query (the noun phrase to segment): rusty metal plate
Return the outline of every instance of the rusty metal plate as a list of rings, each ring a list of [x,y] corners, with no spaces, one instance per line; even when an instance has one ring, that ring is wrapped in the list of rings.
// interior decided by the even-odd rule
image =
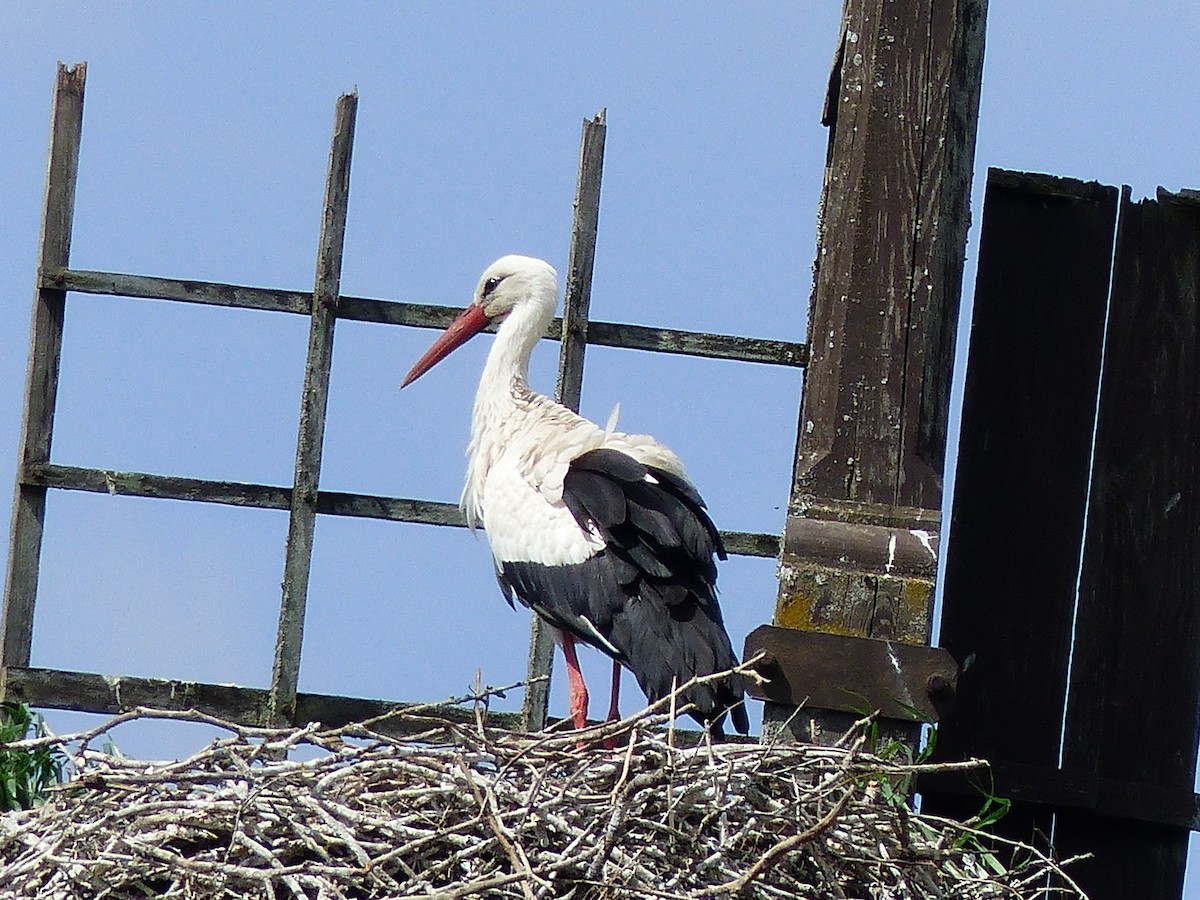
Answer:
[[[768,654],[757,670],[769,680],[765,685],[749,684],[750,696],[775,703],[863,714],[878,709],[883,717],[909,721],[937,721],[951,712],[957,687],[958,666],[946,650],[869,638],[806,631],[763,625],[754,630],[746,639],[743,658],[749,660],[762,650]]]

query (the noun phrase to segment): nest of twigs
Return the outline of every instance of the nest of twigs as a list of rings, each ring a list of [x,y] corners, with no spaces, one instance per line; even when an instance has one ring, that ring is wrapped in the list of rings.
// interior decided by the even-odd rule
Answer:
[[[1046,884],[1072,885],[1056,864],[1031,847],[1015,869],[999,863],[995,839],[960,823],[913,814],[898,788],[926,767],[882,760],[864,750],[864,729],[850,732],[837,747],[685,743],[654,707],[619,723],[576,733],[525,735],[488,729],[481,704],[475,725],[453,724],[419,709],[395,713],[415,736],[389,737],[396,721],[283,730],[247,728],[195,713],[134,711],[86,734],[63,737],[77,772],[37,809],[0,816],[0,898],[260,898],[509,897],[1018,898],[1082,894]],[[89,746],[115,724],[140,716],[182,718],[220,725],[232,734],[185,760],[158,764],[99,753]],[[615,736],[618,746],[608,751],[601,742]]]

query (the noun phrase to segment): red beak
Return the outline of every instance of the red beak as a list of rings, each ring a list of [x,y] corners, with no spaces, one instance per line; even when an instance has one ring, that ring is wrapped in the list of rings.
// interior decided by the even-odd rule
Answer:
[[[406,387],[461,345],[485,328],[491,321],[479,306],[472,304],[463,311],[415,364],[401,384],[401,388]]]

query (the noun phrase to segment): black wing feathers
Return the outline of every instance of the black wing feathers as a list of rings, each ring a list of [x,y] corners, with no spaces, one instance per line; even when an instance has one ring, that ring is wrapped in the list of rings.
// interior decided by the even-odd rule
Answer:
[[[624,523],[626,516],[626,500],[620,484],[598,473],[584,470],[569,474],[573,481],[570,499],[566,501],[577,521],[584,527],[588,519],[600,525],[605,534],[613,527]]]
[[[575,568],[571,586],[533,583],[552,576],[529,564],[503,565],[513,591],[554,623],[615,656],[632,670],[651,702],[669,693],[673,682],[729,668],[737,663],[717,602],[715,557],[725,559],[725,549],[697,491],[683,479],[612,449],[597,449],[573,459],[564,480],[563,501],[581,528],[603,537],[607,548]],[[740,678],[697,688],[686,698],[697,706],[697,717],[718,733],[727,710],[739,732],[748,730]],[[585,615],[618,654],[568,620],[573,616]],[[545,602],[533,598],[550,597],[557,611],[544,610]]]

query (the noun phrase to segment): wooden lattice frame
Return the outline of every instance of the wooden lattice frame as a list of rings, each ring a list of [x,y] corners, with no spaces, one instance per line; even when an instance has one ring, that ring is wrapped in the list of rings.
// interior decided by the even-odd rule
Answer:
[[[37,705],[111,714],[140,706],[168,709],[192,708],[250,725],[320,721],[334,727],[404,705],[396,702],[306,693],[297,690],[314,527],[318,515],[339,515],[449,526],[465,525],[456,504],[445,502],[320,491],[319,478],[335,322],[340,319],[443,329],[457,312],[455,308],[342,296],[339,288],[357,100],[353,92],[337,100],[314,286],[312,293],[71,269],[69,257],[81,136],[86,65],[59,66],[55,96],[26,391],[0,643],[0,695]],[[51,488],[290,510],[290,517],[279,626],[269,689],[30,667],[31,645],[47,493]],[[309,315],[311,323],[293,486],[287,487],[57,465],[49,460],[67,292],[177,301]],[[584,122],[564,317],[553,321],[546,338],[561,340],[558,394],[563,403],[578,408],[587,343],[802,368],[809,358],[806,344],[590,321],[588,317],[606,127],[603,112]],[[522,714],[493,714],[494,723],[534,731],[545,725],[552,641],[535,616],[531,639],[528,689]],[[727,532],[722,535],[731,554],[777,557],[780,538],[767,534]],[[449,706],[442,714],[453,717],[467,714]]]

